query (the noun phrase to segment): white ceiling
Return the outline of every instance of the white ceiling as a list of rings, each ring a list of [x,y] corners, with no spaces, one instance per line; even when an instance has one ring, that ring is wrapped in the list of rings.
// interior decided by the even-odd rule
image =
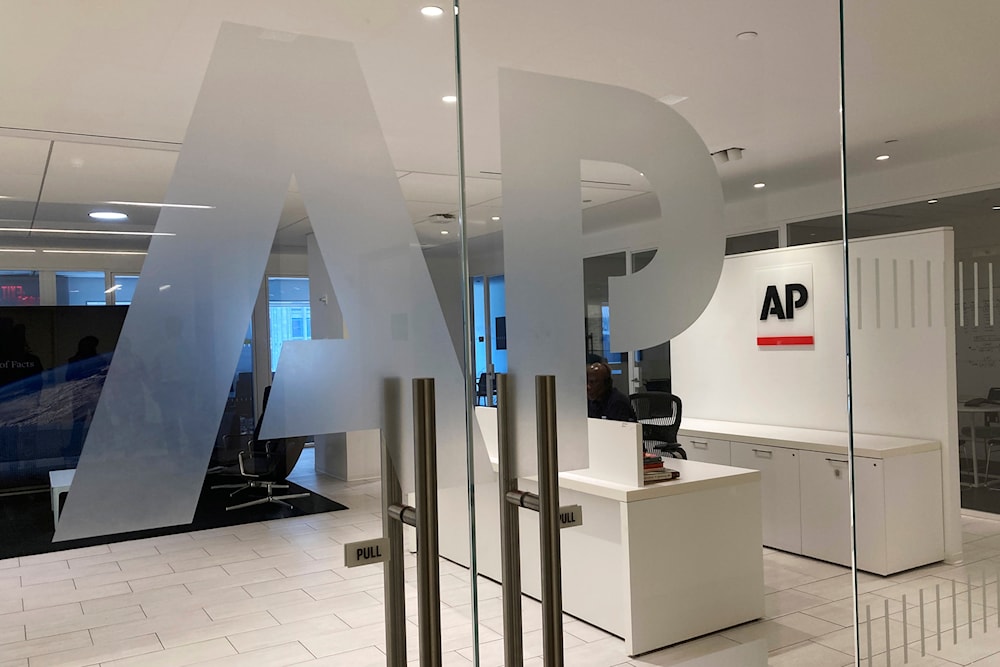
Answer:
[[[440,98],[455,91],[451,17],[429,19],[418,12],[424,2],[359,0],[205,0],[201,2],[145,0],[99,5],[83,0],[8,0],[0,36],[0,214],[4,228],[104,229],[86,215],[107,200],[162,202],[220,24],[225,20],[354,42],[408,207],[421,242],[440,243],[457,234],[456,222],[435,222],[435,214],[458,213],[456,108]],[[718,166],[728,204],[755,197],[764,200],[813,184],[839,184],[840,154],[838,3],[830,0],[632,0],[622,4],[585,0],[508,0],[464,4],[461,33],[469,233],[481,235],[502,229],[502,213],[498,127],[497,70],[503,66],[624,86],[660,98],[670,95],[687,97],[673,106],[700,132],[710,151],[736,146],[745,148],[744,159]],[[861,177],[887,167],[872,157],[889,151],[892,169],[931,164],[954,165],[966,154],[1000,149],[1000,86],[990,84],[1000,60],[994,45],[1000,6],[996,1],[847,0],[845,14],[847,173]],[[628,221],[649,187],[637,172],[621,165],[587,162],[582,165],[581,202],[590,229]],[[301,248],[310,229],[306,208],[292,183],[275,241],[280,248]],[[145,241],[2,232],[0,245],[142,246]],[[150,230],[157,210],[132,208],[129,221],[113,230]],[[757,31],[757,40],[736,39],[743,31]],[[924,190],[906,195],[911,200],[926,198]],[[751,188],[755,181],[767,181],[764,191]]]

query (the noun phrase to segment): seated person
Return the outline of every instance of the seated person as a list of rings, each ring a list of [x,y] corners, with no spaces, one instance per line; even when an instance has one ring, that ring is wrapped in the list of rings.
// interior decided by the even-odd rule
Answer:
[[[611,370],[607,363],[601,362],[588,364],[587,374],[588,417],[621,421],[637,422],[637,418],[631,405],[629,398],[612,385]]]

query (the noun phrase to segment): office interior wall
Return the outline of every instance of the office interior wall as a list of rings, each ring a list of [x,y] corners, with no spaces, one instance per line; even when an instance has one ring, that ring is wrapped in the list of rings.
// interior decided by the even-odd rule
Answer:
[[[727,258],[719,288],[700,320],[671,342],[673,389],[684,401],[684,417],[691,417],[841,431],[847,431],[843,258],[839,242],[757,252]],[[853,369],[854,428],[858,432],[933,438],[942,442],[946,509],[946,551],[951,557],[962,551],[958,514],[958,477],[953,270],[952,230],[938,229],[853,240],[850,244],[850,268]],[[761,304],[756,302],[753,286],[757,270],[805,263],[812,264],[815,346],[760,348],[755,343]]]

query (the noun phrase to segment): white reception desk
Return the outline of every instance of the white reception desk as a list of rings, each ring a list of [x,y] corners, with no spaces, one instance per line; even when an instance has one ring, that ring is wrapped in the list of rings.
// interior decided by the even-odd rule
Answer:
[[[584,525],[561,530],[564,611],[625,639],[627,654],[636,655],[764,616],[760,472],[693,461],[667,460],[667,465],[680,471],[681,479],[645,486],[641,484],[641,433],[637,424],[590,420],[591,468],[560,474],[560,505],[582,505]],[[479,484],[476,492],[479,573],[494,579],[500,579],[498,483]],[[440,554],[465,565],[468,560],[464,489],[441,490],[440,513]],[[540,583],[537,513],[520,509],[522,592],[538,598]],[[476,408],[491,457],[495,460],[495,409]],[[520,480],[521,489],[538,491],[533,478]]]

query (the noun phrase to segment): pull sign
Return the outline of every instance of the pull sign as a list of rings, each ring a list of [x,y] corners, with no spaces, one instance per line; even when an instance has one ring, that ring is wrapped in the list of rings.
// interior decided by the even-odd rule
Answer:
[[[583,525],[583,518],[582,507],[579,505],[571,505],[569,506],[564,506],[559,509],[560,528],[568,528]]]
[[[344,561],[346,567],[351,568],[371,564],[384,562],[388,560],[388,539],[383,537],[369,540],[345,544]]]

